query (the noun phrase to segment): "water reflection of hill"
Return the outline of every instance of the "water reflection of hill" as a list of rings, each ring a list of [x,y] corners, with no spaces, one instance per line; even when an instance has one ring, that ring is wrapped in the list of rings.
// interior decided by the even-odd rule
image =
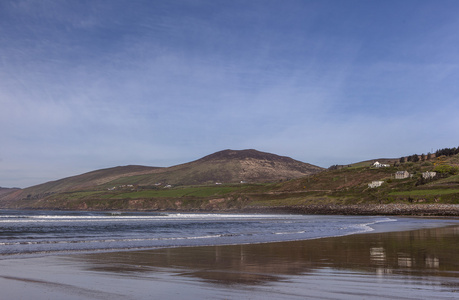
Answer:
[[[390,274],[397,274],[421,276],[459,277],[459,226],[401,232],[365,234],[334,238],[328,238],[304,241],[247,245],[178,248],[162,249],[146,251],[92,254],[82,256],[88,265],[88,270],[133,275],[137,273],[147,276],[167,267],[167,272],[175,272],[179,275],[197,278],[215,283],[232,284],[236,283],[255,284],[279,280],[287,276],[311,274],[319,269],[328,268],[362,272],[382,276]]]

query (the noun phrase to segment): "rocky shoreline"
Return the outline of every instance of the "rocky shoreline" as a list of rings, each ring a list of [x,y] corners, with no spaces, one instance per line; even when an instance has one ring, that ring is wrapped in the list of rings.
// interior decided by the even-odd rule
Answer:
[[[380,215],[433,216],[459,216],[459,205],[453,204],[373,204],[360,204],[358,205],[319,205],[272,207],[249,207],[242,210],[246,212],[268,212],[304,214],[344,215]]]
[[[215,207],[211,208],[177,208],[170,207],[156,208],[124,208],[120,209],[98,208],[78,208],[77,210],[90,211],[134,211],[179,212],[202,213],[259,213],[321,215],[379,215],[416,216],[459,217],[459,204],[405,204],[400,203],[396,204],[358,204],[350,205],[328,204],[316,204],[297,206],[248,206],[236,208],[219,208]],[[52,208],[48,207],[2,207],[2,209],[58,210],[76,210],[61,207],[56,207]]]

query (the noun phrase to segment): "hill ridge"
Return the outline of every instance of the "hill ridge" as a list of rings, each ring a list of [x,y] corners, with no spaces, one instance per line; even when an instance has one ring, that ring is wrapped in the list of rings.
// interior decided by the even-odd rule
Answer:
[[[292,158],[285,156],[281,156],[274,154],[266,152],[259,151],[254,149],[234,150],[230,149],[226,149],[206,156],[198,160],[226,159],[242,159],[251,158],[262,159],[281,160],[286,159],[293,160]]]
[[[25,199],[23,198],[40,199],[52,194],[84,190],[92,190],[97,189],[102,190],[119,186],[133,185],[137,186],[180,185],[196,185],[222,183],[234,183],[242,181],[247,181],[255,183],[280,181],[295,178],[320,172],[323,168],[295,160],[291,158],[265,152],[258,151],[254,149],[238,150],[225,149],[190,162],[169,167],[152,167],[135,165],[121,166],[96,170],[48,182],[23,189],[14,193],[9,193],[3,198],[0,194],[0,199],[4,200]]]

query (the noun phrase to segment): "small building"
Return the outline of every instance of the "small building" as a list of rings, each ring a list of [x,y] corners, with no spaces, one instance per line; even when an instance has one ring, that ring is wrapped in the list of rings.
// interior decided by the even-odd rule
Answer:
[[[390,165],[386,164],[382,164],[377,161],[374,163],[373,163],[372,167],[378,168],[385,167],[390,167]]]
[[[435,177],[436,176],[436,172],[433,172],[427,171],[422,173],[422,177],[425,179],[430,179]]]
[[[385,182],[383,181],[372,181],[372,182],[368,184],[369,189],[370,188],[374,188],[379,187]]]
[[[410,175],[410,173],[409,172],[405,170],[406,171],[397,171],[395,174],[395,179],[404,179],[409,177]]]

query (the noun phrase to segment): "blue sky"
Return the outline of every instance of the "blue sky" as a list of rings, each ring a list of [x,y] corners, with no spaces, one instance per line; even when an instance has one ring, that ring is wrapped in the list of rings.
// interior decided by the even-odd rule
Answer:
[[[223,149],[256,149],[285,156],[324,167],[376,158],[426,153],[441,148],[458,146],[459,129],[459,1],[370,1],[331,1],[259,0],[146,1],[90,0],[86,1],[4,0],[0,2],[0,187],[25,187],[102,168],[131,164],[167,166],[188,162]]]

